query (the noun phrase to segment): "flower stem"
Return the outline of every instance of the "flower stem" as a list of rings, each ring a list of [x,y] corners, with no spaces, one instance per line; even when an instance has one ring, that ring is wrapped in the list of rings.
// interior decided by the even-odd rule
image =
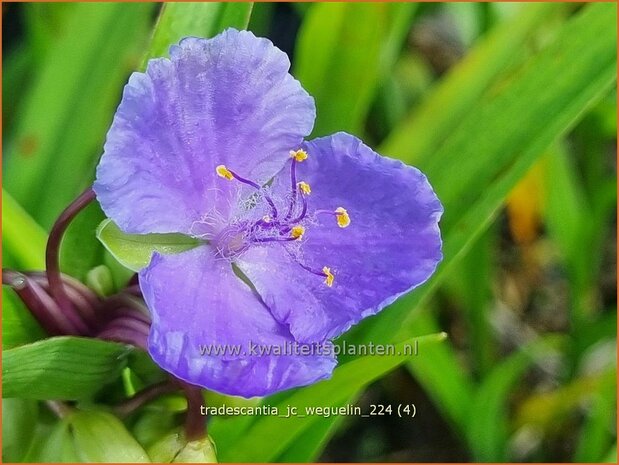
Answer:
[[[61,213],[51,229],[46,248],[46,270],[50,293],[60,309],[70,318],[79,321],[78,326],[88,334],[91,330],[82,318],[75,310],[65,290],[62,279],[59,262],[61,241],[64,234],[71,221],[92,201],[95,199],[95,194],[90,186]]]
[[[206,422],[201,412],[201,408],[203,401],[202,394],[200,388],[189,384],[185,382],[179,381],[179,384],[183,390],[187,401],[187,409],[185,421],[185,433],[188,441],[194,441],[204,438],[207,434]]]
[[[113,409],[116,414],[122,417],[128,416],[139,408],[160,396],[166,394],[171,393],[178,390],[178,386],[169,380],[167,380],[150,386],[145,388],[130,398],[116,405]]]
[[[47,333],[51,335],[72,334],[79,334],[78,328],[68,314],[63,313],[56,303],[44,290],[44,289],[26,275],[12,270],[4,269],[2,275],[2,280],[3,284],[9,285],[18,295],[39,323]]]

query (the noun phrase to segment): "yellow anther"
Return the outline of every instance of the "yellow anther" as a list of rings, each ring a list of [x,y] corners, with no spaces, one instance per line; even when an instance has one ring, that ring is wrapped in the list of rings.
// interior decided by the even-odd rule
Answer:
[[[305,232],[305,228],[300,225],[296,225],[298,226],[294,226],[291,230],[291,237],[295,239],[301,239]]]
[[[232,180],[234,177],[231,172],[227,169],[225,165],[218,165],[216,168],[216,173],[221,177],[230,180]]]
[[[290,151],[290,157],[295,159],[297,162],[301,162],[308,158],[308,154],[303,149],[299,149],[295,151]]]
[[[298,186],[301,191],[304,195],[309,195],[311,192],[311,188],[309,184],[305,182],[302,181],[298,183]]]
[[[325,276],[325,280],[324,282],[328,287],[332,287],[334,280],[334,276],[331,272],[330,268],[325,266],[322,270]]]
[[[337,220],[337,223],[340,228],[345,228],[349,226],[350,224],[350,218],[348,214],[347,210],[342,207],[338,207],[335,211]]]
[[[269,215],[264,215],[266,216],[263,216],[262,220],[266,223],[270,223],[271,221],[271,219]]]

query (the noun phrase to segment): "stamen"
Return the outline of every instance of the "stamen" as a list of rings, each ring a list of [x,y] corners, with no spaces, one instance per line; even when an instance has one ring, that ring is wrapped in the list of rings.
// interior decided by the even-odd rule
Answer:
[[[341,228],[345,228],[349,226],[351,222],[350,217],[346,209],[342,207],[338,207],[335,211],[323,210],[317,210],[313,213],[316,215],[322,214],[325,215],[331,215],[336,216],[337,225]]]
[[[293,221],[293,222],[297,222],[302,220],[305,216],[307,212],[307,200],[305,196],[301,197],[302,204],[302,208],[300,213]]]
[[[335,211],[337,219],[338,226],[341,228],[345,228],[349,226],[350,224],[350,218],[348,214],[347,210],[342,207],[338,207]]]
[[[221,177],[230,180],[235,179],[240,182],[250,186],[258,190],[263,191],[262,194],[264,198],[271,208],[272,212],[272,215],[275,219],[277,216],[277,209],[273,201],[268,194],[265,193],[260,185],[248,179],[242,177],[236,173],[229,169],[224,165],[217,165],[216,170],[217,174]]]
[[[218,165],[216,168],[216,173],[221,177],[228,180],[232,180],[234,177],[231,171],[227,169],[225,165]]]
[[[323,267],[322,271],[325,277],[325,281],[324,282],[328,287],[332,287],[334,280],[334,275],[331,271],[329,267],[325,266],[326,267]]]
[[[257,238],[253,239],[253,242],[257,243],[272,242],[287,242],[299,240],[297,238],[293,237],[265,237],[263,238]]]
[[[271,219],[269,215],[264,215],[262,219],[264,223],[270,223],[271,221]]]
[[[295,239],[302,239],[303,236],[305,232],[305,228],[300,225],[296,225],[298,226],[294,226],[291,230],[291,237]]]
[[[308,158],[308,154],[303,149],[299,149],[295,151],[290,151],[290,157],[294,159],[298,162],[302,162]]]
[[[298,183],[298,186],[301,192],[305,195],[309,195],[311,192],[311,188],[309,184],[305,182],[302,181]]]

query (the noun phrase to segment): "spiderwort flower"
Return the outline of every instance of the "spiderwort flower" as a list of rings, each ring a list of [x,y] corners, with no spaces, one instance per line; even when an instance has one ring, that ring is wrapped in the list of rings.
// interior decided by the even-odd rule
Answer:
[[[149,345],[150,354],[159,365],[181,379],[219,392],[250,397],[304,385],[329,377],[337,361],[331,353],[248,353],[248,343],[271,349],[296,343],[305,344],[325,343],[428,279],[442,257],[438,222],[443,209],[424,175],[419,170],[379,155],[353,136],[343,133],[303,142],[314,126],[315,110],[313,99],[289,73],[289,58],[271,43],[248,32],[229,29],[213,39],[186,38],[170,49],[170,58],[151,59],[145,73],[134,73],[130,78],[108,135],[94,188],[103,210],[125,233],[181,233],[205,240],[203,245],[176,255],[154,254],[149,265],[139,273],[140,285],[152,316]],[[199,346],[219,347],[225,354],[200,353]],[[242,347],[240,354],[226,349]]]

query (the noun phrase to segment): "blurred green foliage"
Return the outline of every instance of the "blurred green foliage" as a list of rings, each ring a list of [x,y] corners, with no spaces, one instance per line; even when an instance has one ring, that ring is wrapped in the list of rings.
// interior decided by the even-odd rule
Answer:
[[[105,135],[129,72],[142,68],[147,58],[165,55],[169,45],[188,35],[211,37],[227,27],[246,28],[270,38],[291,54],[294,75],[315,98],[318,112],[314,136],[342,130],[357,134],[383,153],[419,167],[427,174],[446,208],[442,224],[445,259],[430,282],[342,336],[348,342],[399,342],[445,330],[451,337],[427,336],[417,356],[406,358],[343,357],[331,380],[261,400],[267,405],[334,406],[375,401],[394,404],[414,392],[420,415],[404,423],[391,419],[381,427],[398,429],[404,440],[389,443],[376,418],[313,417],[290,419],[271,417],[216,417],[208,423],[221,460],[246,461],[380,460],[465,461],[616,461],[616,125],[616,4],[374,3],[352,4],[186,3],[156,4],[49,4],[5,5],[4,22],[20,18],[21,29],[4,41],[3,66],[3,267],[43,270],[46,232],[60,212],[92,180]],[[177,395],[164,396],[128,418],[119,419],[100,410],[162,377],[160,372],[141,351],[128,352],[116,344],[67,337],[47,339],[11,291],[3,287],[3,456],[5,461],[146,461],[146,450],[178,429],[185,404]],[[95,232],[104,215],[93,205],[73,222],[64,242],[62,270],[105,293],[125,282],[131,274],[96,240]],[[58,421],[40,401],[80,399],[73,413]],[[419,440],[419,431],[437,426],[446,432],[436,442]]]

